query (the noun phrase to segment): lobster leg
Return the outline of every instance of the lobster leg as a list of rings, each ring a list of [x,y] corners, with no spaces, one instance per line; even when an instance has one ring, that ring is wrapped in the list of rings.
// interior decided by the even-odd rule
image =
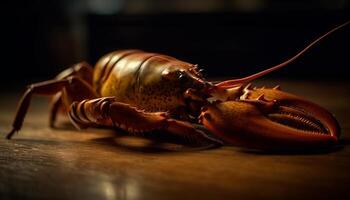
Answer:
[[[57,114],[60,108],[62,108],[63,104],[62,99],[62,93],[60,92],[58,92],[53,98],[52,100],[50,112],[49,123],[50,127],[54,127],[54,124],[56,120],[57,116]]]
[[[222,144],[222,142],[207,135],[203,132],[195,128],[192,124],[178,120],[169,118],[168,112],[146,112],[130,105],[116,101],[114,97],[102,97],[95,99],[78,102],[74,102],[71,106],[69,113],[69,116],[73,124],[78,128],[86,128],[90,126],[102,125],[105,126],[114,126],[133,134],[141,134],[145,132],[150,132],[154,130],[164,130],[180,137],[198,142],[200,144]]]
[[[32,95],[43,95],[47,96],[50,95],[54,95],[60,91],[64,91],[65,101],[69,104],[74,100],[80,100],[84,98],[94,98],[97,96],[93,90],[90,85],[80,78],[73,76],[68,76],[70,77],[60,80],[51,80],[37,83],[29,85],[26,91],[23,95],[20,101],[13,124],[13,128],[7,135],[7,139],[11,139],[14,133],[18,131],[22,126],[24,119],[29,107]]]
[[[56,80],[66,79],[73,76],[78,77],[86,82],[87,84],[92,85],[92,81],[93,69],[88,63],[84,62],[80,62],[65,70],[60,73],[56,76]],[[50,127],[54,127],[54,124],[56,120],[58,112],[60,109],[64,108],[62,97],[62,92],[60,92],[53,96],[51,103],[50,108],[51,106],[50,112],[49,123]]]

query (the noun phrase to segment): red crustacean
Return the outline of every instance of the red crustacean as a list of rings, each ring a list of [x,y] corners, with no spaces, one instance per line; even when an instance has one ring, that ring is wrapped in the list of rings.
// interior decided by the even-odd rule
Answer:
[[[204,79],[196,65],[181,61],[169,56],[153,53],[148,53],[138,50],[127,50],[117,51],[107,54],[98,61],[94,69],[86,62],[76,64],[59,74],[55,79],[29,85],[20,102],[13,124],[13,128],[6,137],[10,139],[21,127],[29,106],[32,95],[53,95],[53,101],[50,114],[50,125],[53,126],[58,112],[62,108],[67,112],[71,122],[78,128],[85,128],[93,126],[104,126],[121,129],[133,134],[150,133],[154,130],[161,130],[165,133],[190,138],[198,143],[209,144],[230,144],[249,148],[278,150],[282,149],[309,149],[326,147],[337,143],[340,135],[340,130],[336,119],[325,109],[305,99],[280,90],[278,86],[274,88],[253,88],[249,82],[255,79],[289,64],[323,38],[340,28],[346,26],[349,21],[328,32],[313,42],[292,58],[278,65],[244,78],[217,82],[211,82]],[[197,128],[196,124],[202,124],[208,131]]]

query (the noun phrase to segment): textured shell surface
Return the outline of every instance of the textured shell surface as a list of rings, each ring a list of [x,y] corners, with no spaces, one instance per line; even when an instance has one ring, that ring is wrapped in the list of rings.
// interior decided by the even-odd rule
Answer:
[[[147,53],[137,50],[125,50],[123,51],[116,51],[106,55],[99,60],[95,66],[94,79],[94,88],[103,96],[114,96],[118,101],[130,104],[147,111],[167,111],[175,109],[183,104],[183,93],[194,84],[191,78],[195,75],[188,76],[185,73],[191,73],[189,69],[194,68],[193,64],[187,63],[168,56],[154,53]],[[186,76],[184,79],[180,76]]]

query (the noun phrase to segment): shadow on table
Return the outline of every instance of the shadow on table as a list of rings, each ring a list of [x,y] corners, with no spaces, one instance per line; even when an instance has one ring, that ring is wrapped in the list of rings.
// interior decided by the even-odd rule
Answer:
[[[170,141],[165,140],[161,140],[157,138],[145,138],[125,135],[123,136],[108,137],[93,139],[92,141],[104,144],[105,145],[117,146],[119,148],[125,149],[129,151],[132,151],[144,153],[167,153],[186,152],[201,151],[215,149],[220,148],[220,146],[215,145],[197,146],[192,144]],[[344,148],[345,145],[350,145],[350,140],[342,140],[339,145],[332,146],[332,147],[317,149],[308,149],[290,150],[268,151],[239,148],[232,149],[232,151],[238,151],[242,153],[260,155],[318,155],[327,154],[340,151]]]
[[[163,131],[155,131],[136,136],[128,133],[122,130],[116,130],[112,132],[113,134],[107,136],[95,138],[88,140],[100,144],[117,147],[131,151],[146,153],[159,153],[182,152],[197,151],[214,149],[220,146],[216,144],[197,144],[191,140],[187,140],[178,136],[173,135]],[[59,130],[72,131],[77,129],[70,123],[64,122],[66,123],[61,123],[53,129]],[[93,128],[88,132],[100,131],[104,129],[107,130],[112,130],[107,127],[100,127],[94,130]]]
[[[90,141],[105,145],[112,146],[124,149],[130,151],[145,153],[170,153],[181,152],[200,151],[213,149],[220,148],[220,146],[214,144],[202,145],[191,143],[191,141],[187,141],[175,136],[170,135],[163,132],[153,132],[145,136],[130,136],[127,132],[119,130],[114,134],[110,136],[91,139]],[[309,149],[287,150],[258,150],[242,148],[235,148],[240,152],[249,154],[264,155],[318,155],[327,154],[335,152],[342,150],[345,146],[350,145],[350,138],[344,138],[340,140],[339,144],[330,147],[317,149]],[[74,126],[70,124],[65,124],[62,126],[55,129],[68,130],[75,130]]]
[[[102,145],[107,147],[140,153],[161,154],[178,153],[207,151],[220,148],[220,146],[214,145],[204,145],[200,146],[177,141],[161,140],[163,139],[146,137],[130,136],[125,134],[121,134],[117,134],[112,136],[106,136],[90,139],[86,141],[58,141],[42,139],[34,139],[18,138],[14,140],[26,146],[27,145],[35,143],[40,144],[36,147],[48,145],[51,146],[55,146],[62,145],[62,142],[73,143],[82,143],[86,142],[90,144],[93,143],[96,145]],[[287,155],[291,156],[304,155],[319,155],[328,154],[336,152],[343,150],[344,146],[350,145],[350,139],[341,140],[339,144],[328,148],[316,149],[301,150],[277,151],[266,151],[250,149],[238,148],[230,149],[233,151],[237,151],[241,153],[247,154],[260,155]]]
[[[286,150],[264,150],[244,149],[239,150],[244,153],[254,154],[259,155],[318,155],[327,154],[340,151],[341,150],[344,148],[344,145],[340,143],[340,144],[329,147],[322,148],[318,149],[306,149]]]
[[[218,145],[214,144],[208,144],[204,145],[192,144],[187,142],[181,141],[183,140],[177,138],[176,140],[164,139],[157,137],[150,137],[130,136],[125,134],[119,135],[109,137],[97,138],[91,140],[91,141],[106,145],[115,146],[122,149],[130,151],[145,153],[168,153],[185,152],[189,152],[207,150],[218,148]]]

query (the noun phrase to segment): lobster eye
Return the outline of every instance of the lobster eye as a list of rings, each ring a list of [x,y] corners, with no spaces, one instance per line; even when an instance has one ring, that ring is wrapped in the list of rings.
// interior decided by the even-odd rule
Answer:
[[[178,78],[179,81],[183,81],[187,80],[187,76],[185,72],[183,70],[179,70],[177,74]]]
[[[169,80],[174,80],[183,81],[187,80],[188,77],[187,76],[186,72],[184,70],[180,69],[181,70],[168,71],[170,70],[164,70],[162,73],[162,77]]]

